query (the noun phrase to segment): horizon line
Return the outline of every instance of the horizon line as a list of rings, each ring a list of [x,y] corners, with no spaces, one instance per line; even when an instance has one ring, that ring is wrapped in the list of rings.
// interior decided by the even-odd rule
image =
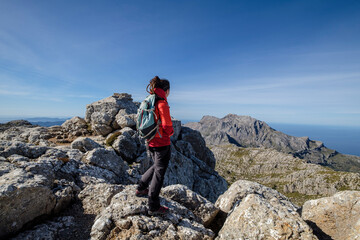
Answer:
[[[54,119],[68,120],[74,117],[78,117],[85,118],[85,116],[82,116],[79,115],[75,116],[0,116],[0,122],[1,124],[17,120],[28,120],[40,118],[49,119],[49,120]],[[285,122],[267,121],[269,122],[260,119],[254,118],[260,121],[264,122],[270,126],[271,128],[271,124],[279,124],[305,126],[317,126],[322,127],[320,126],[327,127],[347,127],[360,128],[360,125],[345,125],[337,124],[339,125],[331,124],[307,123],[301,123]],[[184,118],[186,119],[176,119],[182,121],[182,123],[195,122],[200,122],[201,118],[199,119],[188,119]],[[240,115],[236,114],[236,115],[241,116],[246,116],[244,115]],[[38,121],[36,122],[40,122],[42,121]]]

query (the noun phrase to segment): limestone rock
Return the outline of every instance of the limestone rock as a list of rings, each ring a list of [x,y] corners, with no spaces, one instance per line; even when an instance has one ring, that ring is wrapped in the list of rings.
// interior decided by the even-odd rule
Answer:
[[[179,120],[175,120],[177,119],[172,118],[172,122],[174,131],[174,133],[171,137],[171,141],[173,141],[173,142],[178,140],[181,130],[182,126],[181,125],[181,121]]]
[[[56,204],[56,200],[49,186],[47,185],[48,181],[43,175],[34,175],[26,172],[22,169],[16,169],[6,174],[5,174],[0,177],[0,237],[17,231],[22,228],[24,224],[43,214],[50,214]]]
[[[208,166],[205,162],[200,160],[194,156],[187,157],[182,154],[176,150],[173,144],[171,146],[172,151],[171,158],[168,168],[165,174],[164,186],[177,184],[181,184],[187,186],[192,190],[198,193],[212,202],[215,202],[219,195],[226,191],[227,187],[227,183],[218,173]]]
[[[129,162],[134,162],[134,161],[140,154],[141,153],[146,150],[144,143],[139,139],[137,132],[130,128],[127,127],[120,130],[118,135],[117,137],[114,141],[112,145],[112,146],[119,155]]]
[[[42,146],[44,147],[37,146],[33,144],[29,144],[19,141],[1,141],[0,139],[0,156],[7,157],[12,156],[10,155],[16,154],[24,156],[32,159],[37,158],[44,154],[47,150],[49,148]]]
[[[144,173],[145,173],[148,168],[153,164],[153,160],[152,159],[147,153],[148,152],[143,152],[143,154],[138,157],[135,161],[135,162],[132,167],[137,169],[138,173],[142,175]]]
[[[112,184],[123,183],[124,179],[115,174],[113,171],[96,166],[85,164],[74,159],[71,159],[63,165],[59,171],[68,178],[73,178],[73,180],[79,187],[84,188],[89,184],[108,183]]]
[[[60,236],[62,232],[68,232],[70,227],[75,224],[74,223],[74,217],[70,216],[67,216],[63,217],[59,217],[55,219],[52,221],[48,221],[45,223],[36,226],[32,229],[21,233],[10,239],[13,240],[31,240],[38,239],[55,240],[59,239],[59,234]]]
[[[188,142],[182,140],[178,140],[175,145],[176,149],[184,155],[189,158],[196,155],[196,154],[191,144]]]
[[[193,212],[195,216],[196,216],[201,220],[205,227],[209,226],[217,214],[219,210],[214,206],[215,205],[200,195],[194,192],[187,187],[183,185],[178,184],[176,185],[171,185],[166,187],[162,189],[161,194],[168,199],[170,199],[179,203],[187,208]]]
[[[208,166],[205,162],[200,160],[195,157],[190,158],[194,164],[194,184],[192,190],[200,194],[207,199],[213,203],[217,200],[218,196],[225,192],[228,186],[227,182],[218,173]]]
[[[105,208],[109,205],[113,196],[123,190],[125,188],[121,185],[109,184],[103,183],[99,183],[101,184],[95,184],[93,185],[91,184],[87,186],[80,192],[78,196],[82,201],[84,209],[84,212],[88,214],[98,214]]]
[[[196,218],[192,212],[178,203],[167,199],[161,199],[161,204],[169,207],[170,212],[164,216],[160,216],[152,217],[147,214],[147,198],[140,198],[135,196],[136,185],[129,185],[122,191],[113,197],[109,206],[98,215],[92,228],[91,235],[91,239],[103,239],[110,238],[125,239],[130,238],[135,239],[214,239],[214,233],[207,229],[200,223],[195,220]]]
[[[164,186],[177,184],[181,184],[193,189],[194,181],[194,168],[195,168],[192,160],[184,156],[178,152],[174,149],[173,144],[171,147],[171,159],[165,174],[164,182]]]
[[[218,198],[215,205],[217,207],[225,213],[229,213],[234,207],[237,203],[242,201],[247,195],[251,194],[255,194],[262,195],[265,199],[269,200],[274,198],[279,199],[279,201],[283,202],[283,205],[287,206],[292,209],[294,205],[287,200],[289,199],[277,191],[270,188],[254,182],[243,180],[239,180],[232,184],[227,191]]]
[[[119,153],[119,155],[126,159],[130,161],[136,158],[138,153],[138,147],[137,143],[133,138],[122,135],[121,135],[114,141],[113,146],[114,150]]]
[[[115,173],[116,175],[125,179],[126,177],[126,171],[128,167],[121,157],[116,154],[114,150],[110,150],[102,148],[97,148],[85,154],[83,161],[89,164],[90,164],[106,169]]]
[[[73,182],[69,182],[63,179],[59,180],[54,181],[56,186],[51,190],[55,193],[54,194],[56,199],[56,204],[53,211],[56,214],[60,213],[60,212],[68,206],[76,197],[80,191],[80,188]]]
[[[313,236],[312,230],[299,215],[296,211],[298,209],[290,204],[284,204],[284,201],[280,201],[276,198],[268,199],[259,194],[249,194],[235,206],[233,210],[231,211],[218,235],[217,239],[295,239],[314,240],[318,238],[314,235]]]
[[[30,143],[38,145],[50,145],[50,144],[47,140],[54,136],[53,135],[49,130],[49,129],[45,127],[22,125],[23,126],[12,127],[2,132],[0,130],[0,140],[14,141],[18,141]]]
[[[308,201],[304,205],[302,209],[302,218],[308,222],[310,226],[313,226],[315,232],[317,232],[318,236],[327,239],[342,240],[360,239],[360,191],[342,191],[344,192],[339,192],[332,196]]]
[[[136,123],[136,114],[126,109],[120,109],[118,113],[115,118],[115,122],[119,128],[131,127],[135,127]]]
[[[105,136],[113,131],[113,129],[108,125],[100,123],[93,123],[92,125],[92,129],[96,134],[100,135]],[[94,122],[98,121],[95,118]]]
[[[68,156],[69,160],[71,159],[75,159],[73,160],[80,162],[84,154],[79,150],[77,149],[66,149],[66,153],[67,151],[66,155]]]
[[[91,104],[87,105],[85,120],[86,122],[91,124],[93,130],[98,134],[105,136],[111,132],[116,129],[117,124],[114,124],[116,116],[119,112],[119,110],[124,109],[126,110],[128,114],[136,114],[137,110],[137,106],[132,101],[131,95],[127,94],[114,94],[113,96],[100,100]]]
[[[196,154],[197,158],[202,160],[203,161],[210,167],[214,169],[215,167],[216,160],[213,154],[206,146],[205,140],[203,138],[200,133],[200,132],[193,130],[187,127],[182,127],[181,130],[181,137],[183,141],[189,142],[192,146]]]
[[[15,159],[19,158],[19,159],[23,158],[22,156],[18,155],[12,155],[12,156],[8,158],[0,157],[0,177],[11,172],[12,171],[16,169],[18,169],[18,167],[10,161],[14,161],[12,160]],[[13,162],[16,163],[16,161]]]
[[[77,116],[65,121],[61,126],[65,129],[64,130],[70,133],[71,133],[71,135],[77,136],[89,134],[87,122],[84,119]]]
[[[102,146],[90,138],[86,137],[79,137],[71,143],[71,148],[74,149],[78,149],[83,152],[84,152],[90,151],[96,148],[101,148]]]

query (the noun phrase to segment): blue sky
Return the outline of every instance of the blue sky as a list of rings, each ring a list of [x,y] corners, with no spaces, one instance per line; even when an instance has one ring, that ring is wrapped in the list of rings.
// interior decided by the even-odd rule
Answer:
[[[154,75],[171,80],[171,93],[169,100],[172,115],[179,120],[198,120],[204,115],[224,116],[229,113],[248,115],[267,122],[355,126],[360,126],[360,2],[323,0],[298,1],[135,1],[33,1],[1,0],[0,5],[0,118],[84,116],[86,105],[111,95],[115,92],[126,92],[132,94],[134,100],[141,101],[146,95],[145,87]]]

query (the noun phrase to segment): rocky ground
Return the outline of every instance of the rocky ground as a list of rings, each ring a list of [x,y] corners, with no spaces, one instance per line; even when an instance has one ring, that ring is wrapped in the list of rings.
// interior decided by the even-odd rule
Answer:
[[[217,164],[215,157],[223,150],[213,149],[214,153],[206,146],[206,142],[199,132],[187,127],[182,127],[180,121],[173,119],[175,133],[171,140],[172,156],[161,193],[161,203],[170,208],[170,212],[163,216],[150,216],[147,212],[147,199],[135,196],[136,183],[143,172],[153,163],[147,156],[145,146],[135,130],[135,116],[138,104],[134,102],[129,94],[114,94],[114,95],[88,105],[85,119],[75,117],[67,121],[63,125],[48,128],[29,125],[26,121],[3,124],[0,133],[0,239],[185,239],[321,239],[325,236],[334,239],[357,239],[360,215],[358,204],[358,191],[344,191],[329,197],[307,202],[301,207],[293,203],[285,196],[276,190],[255,182],[243,180],[234,181],[228,189],[227,181],[214,169]],[[280,158],[288,161],[287,166],[278,163],[279,173],[296,162],[301,170],[308,170],[296,159]],[[247,165],[254,173],[265,173],[265,166]],[[296,185],[289,185],[288,189],[302,189]],[[352,177],[344,176],[347,184],[352,181]],[[261,154],[269,154],[258,152],[258,159],[262,159]],[[225,159],[231,159],[232,152],[227,150],[230,155]],[[240,169],[242,165],[233,165]],[[298,177],[289,175],[289,179]],[[328,194],[333,195],[332,188]],[[321,204],[328,205],[325,209]]]
[[[354,173],[335,171],[330,168],[315,164],[308,163],[302,159],[295,157],[290,154],[286,154],[274,149],[262,148],[243,148],[232,145],[219,145],[217,146],[212,146],[211,149],[217,159],[215,170],[226,179],[229,185],[239,179],[243,179],[257,182],[265,185],[277,190],[287,196],[295,203],[301,206],[305,201],[322,197],[332,195],[339,191],[350,190],[360,190],[360,173]]]

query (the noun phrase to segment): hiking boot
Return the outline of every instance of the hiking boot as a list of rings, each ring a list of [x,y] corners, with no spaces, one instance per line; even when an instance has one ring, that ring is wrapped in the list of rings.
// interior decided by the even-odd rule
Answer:
[[[154,211],[148,210],[148,214],[151,215],[164,215],[168,213],[169,212],[169,208],[164,206],[160,206],[159,209]]]
[[[144,190],[136,190],[135,196],[136,195],[138,197],[147,197],[148,195],[148,191],[150,190],[146,189]]]

